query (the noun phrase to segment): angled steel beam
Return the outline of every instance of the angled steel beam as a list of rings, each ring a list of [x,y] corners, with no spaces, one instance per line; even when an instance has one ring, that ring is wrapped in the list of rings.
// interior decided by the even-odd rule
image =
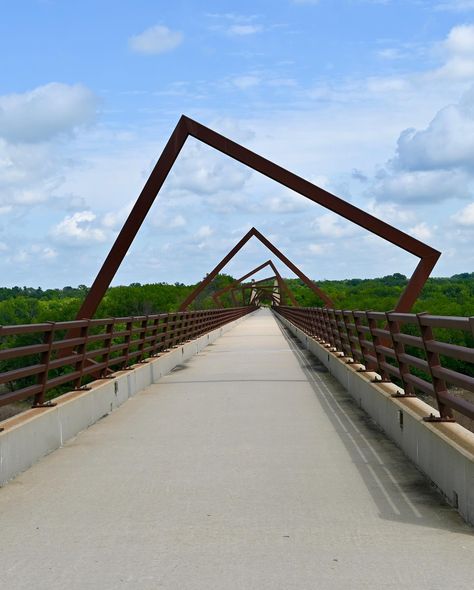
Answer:
[[[169,173],[187,138],[191,136],[243,164],[300,194],[312,201],[351,221],[420,258],[420,261],[405,290],[400,297],[395,309],[399,311],[409,311],[416,299],[441,253],[402,231],[379,219],[248,149],[205,126],[183,115],[179,120],[165,147],[100,270],[92,286],[77,315],[78,319],[92,317],[117,271]]]
[[[312,281],[295,265],[275,247],[272,243],[253,227],[231,250],[218,264],[196,287],[180,306],[179,311],[185,311],[194,300],[228,263],[243,247],[253,236],[269,249],[309,287],[319,298],[323,300],[326,306],[334,308],[334,304],[328,295],[323,291]]]
[[[231,287],[241,283],[243,281],[268,266],[273,270],[280,284],[280,289],[285,291],[293,306],[299,306],[293,293],[281,276],[278,270],[272,261],[269,260],[250,271],[229,285],[215,292],[212,296],[216,305],[222,305],[221,295],[228,291]]]

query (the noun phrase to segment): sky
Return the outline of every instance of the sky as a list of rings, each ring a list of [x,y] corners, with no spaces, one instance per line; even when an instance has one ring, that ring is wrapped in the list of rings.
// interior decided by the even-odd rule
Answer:
[[[81,0],[0,0],[0,286],[58,287],[91,284],[181,114],[197,120],[443,252],[433,274],[443,276],[474,271],[474,0],[264,0],[242,1]],[[313,279],[371,278],[400,272],[410,276],[418,259],[193,139],[188,140],[114,280],[114,284],[158,282],[197,282],[254,226]],[[273,256],[253,239],[225,270],[238,277]],[[293,276],[280,264],[276,264],[284,276]]]

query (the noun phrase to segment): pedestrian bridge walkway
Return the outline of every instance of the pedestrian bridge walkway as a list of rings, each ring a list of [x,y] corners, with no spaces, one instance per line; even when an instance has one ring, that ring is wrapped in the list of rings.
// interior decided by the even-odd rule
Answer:
[[[474,535],[455,510],[447,506],[415,467],[372,423],[322,365],[289,335],[269,310],[262,309],[250,315],[214,343],[81,434],[0,489],[2,588],[9,589],[189,589],[403,589],[473,589]]]

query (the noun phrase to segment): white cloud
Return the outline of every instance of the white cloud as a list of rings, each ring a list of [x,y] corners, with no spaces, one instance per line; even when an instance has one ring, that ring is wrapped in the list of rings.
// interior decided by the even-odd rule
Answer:
[[[198,143],[189,141],[185,147],[174,167],[169,181],[170,189],[186,191],[192,194],[207,195],[215,195],[222,192],[227,193],[241,191],[251,175],[251,170],[222,155],[210,150]]]
[[[309,244],[308,249],[312,254],[321,255],[325,254],[327,250],[327,249],[326,245],[320,244],[313,243]]]
[[[60,241],[68,243],[72,241],[78,243],[85,243],[104,242],[107,237],[103,229],[92,224],[96,219],[96,215],[90,211],[81,211],[66,217],[54,227],[51,233],[52,237]]]
[[[428,240],[432,237],[433,233],[429,226],[428,226],[426,222],[421,222],[416,225],[410,228],[409,229],[409,233],[416,238],[422,241]]]
[[[244,90],[258,86],[261,82],[261,80],[258,76],[252,75],[242,75],[244,76],[239,76],[232,78],[232,82],[238,89]]]
[[[94,120],[98,105],[98,99],[89,89],[80,84],[70,85],[59,83],[51,83],[21,94],[13,94],[0,96],[0,136],[11,143],[24,142],[37,142],[46,141],[60,134],[69,133],[78,126],[90,123]]]
[[[398,148],[397,165],[406,169],[426,169],[460,167],[474,169],[474,87],[455,105],[449,105],[438,112],[426,129],[419,131],[408,129],[402,132],[398,141]]]
[[[434,78],[463,79],[470,79],[474,74],[474,25],[468,24],[453,27],[446,38],[441,47],[447,55],[447,60],[445,64],[431,74]]]
[[[6,243],[4,242],[0,242],[0,252],[4,252],[8,250],[8,247]]]
[[[129,47],[133,52],[151,55],[159,54],[171,51],[179,46],[183,40],[183,34],[178,31],[173,31],[162,25],[155,25],[136,35],[129,38]]]
[[[458,224],[462,226],[469,227],[474,227],[474,201],[452,216],[453,220]]]
[[[437,10],[457,12],[462,12],[467,11],[474,10],[474,0],[452,0],[444,2],[437,5],[436,8]]]
[[[263,27],[261,25],[253,24],[236,24],[230,26],[228,30],[229,34],[237,36],[246,36],[255,34],[263,31]]]
[[[400,134],[397,144],[397,151],[395,157],[388,161],[385,168],[379,171],[372,186],[373,193],[377,199],[395,202],[440,202],[452,198],[465,199],[471,197],[474,191],[474,87],[463,95],[459,102],[445,107],[438,112],[425,129],[406,129]]]
[[[214,232],[212,228],[208,225],[205,225],[200,227],[196,233],[196,237],[201,239],[210,237]]]
[[[318,236],[337,238],[346,237],[352,235],[358,231],[358,227],[341,218],[332,212],[328,212],[321,215],[313,221],[312,226],[317,232]]]
[[[451,198],[467,199],[472,191],[469,175],[462,171],[454,170],[423,170],[407,171],[403,170],[382,174],[376,180],[373,186],[372,193],[379,199],[394,202],[429,203],[441,202]]]
[[[129,203],[117,210],[111,211],[105,214],[102,220],[102,225],[107,228],[112,229],[120,229],[125,222],[134,204],[134,201],[130,201]]]

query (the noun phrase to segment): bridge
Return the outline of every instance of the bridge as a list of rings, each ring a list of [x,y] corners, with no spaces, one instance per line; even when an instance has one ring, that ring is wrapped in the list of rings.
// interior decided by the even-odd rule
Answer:
[[[123,318],[94,318],[94,312],[137,229],[139,207],[133,211],[88,295],[76,320],[0,328],[0,405],[31,401],[31,408],[0,422],[0,487],[2,586],[6,588],[139,588],[296,588],[472,588],[474,548],[474,403],[451,387],[474,392],[474,378],[461,365],[451,366],[448,359],[474,363],[474,348],[449,343],[449,330],[474,334],[474,318],[444,317],[409,312],[437,257],[428,246],[407,242],[422,260],[394,311],[336,310],[329,297],[254,227],[205,278],[175,312]],[[256,237],[321,299],[321,307],[300,308],[272,259],[265,262],[214,294],[214,309],[199,309],[199,299],[225,265],[251,237]],[[187,120],[180,123],[151,177],[163,181],[163,158],[170,169],[176,144],[183,141],[183,126],[209,143],[222,146],[218,137]],[[381,222],[370,226],[396,242],[402,233]],[[244,282],[267,266],[273,271],[269,278]],[[224,149],[247,161],[249,156],[227,142]],[[251,164],[276,171],[252,156]],[[295,184],[315,197],[314,188]],[[279,169],[279,180],[293,181]]]

